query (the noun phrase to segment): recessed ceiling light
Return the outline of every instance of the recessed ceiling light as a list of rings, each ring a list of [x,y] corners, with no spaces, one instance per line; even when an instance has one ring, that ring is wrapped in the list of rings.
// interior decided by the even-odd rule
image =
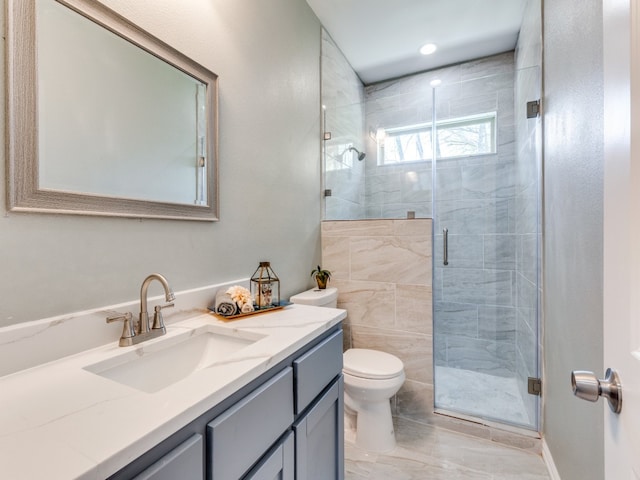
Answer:
[[[423,55],[428,55],[432,54],[437,50],[437,46],[434,44],[430,43],[423,45],[420,49],[420,53]]]

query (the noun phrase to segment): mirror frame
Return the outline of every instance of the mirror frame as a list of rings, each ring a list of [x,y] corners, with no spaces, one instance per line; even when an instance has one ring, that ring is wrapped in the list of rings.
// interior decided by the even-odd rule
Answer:
[[[6,137],[7,171],[7,203],[8,211],[145,218],[155,218],[204,221],[215,221],[219,219],[218,164],[218,76],[95,0],[55,0],[92,21],[187,74],[206,84],[207,180],[207,205],[191,205],[43,189],[39,188],[37,68],[35,0],[7,0],[6,104],[7,112]]]

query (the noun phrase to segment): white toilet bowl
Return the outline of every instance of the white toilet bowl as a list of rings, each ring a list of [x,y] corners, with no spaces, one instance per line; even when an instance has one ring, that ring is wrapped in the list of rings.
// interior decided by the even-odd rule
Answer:
[[[352,417],[355,413],[355,442],[358,447],[373,452],[386,452],[394,449],[396,444],[390,406],[390,398],[396,394],[404,382],[405,376],[402,361],[393,355],[384,352],[367,349],[348,349],[343,356],[343,362],[345,413],[345,425],[350,426]]]

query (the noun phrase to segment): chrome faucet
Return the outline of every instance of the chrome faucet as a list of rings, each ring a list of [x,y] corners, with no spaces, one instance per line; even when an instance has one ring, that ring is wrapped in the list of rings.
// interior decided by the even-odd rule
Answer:
[[[124,320],[123,332],[119,341],[119,346],[130,346],[165,334],[166,330],[161,311],[162,309],[174,306],[173,300],[175,296],[165,277],[158,273],[154,273],[145,278],[142,284],[140,294],[140,310],[138,323],[135,327],[132,323],[132,315],[129,311],[124,314],[120,313],[107,317],[106,321],[109,323],[119,320]],[[165,293],[165,298],[168,303],[164,305],[155,305],[154,312],[153,324],[150,324],[147,306],[148,289],[150,284],[154,280],[158,280],[163,286]]]

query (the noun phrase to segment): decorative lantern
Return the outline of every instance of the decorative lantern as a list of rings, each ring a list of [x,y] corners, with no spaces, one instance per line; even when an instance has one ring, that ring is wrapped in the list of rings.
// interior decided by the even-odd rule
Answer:
[[[270,266],[270,262],[262,261],[254,273],[251,278],[251,293],[254,299],[256,310],[278,306],[280,305],[280,283],[278,278]]]

